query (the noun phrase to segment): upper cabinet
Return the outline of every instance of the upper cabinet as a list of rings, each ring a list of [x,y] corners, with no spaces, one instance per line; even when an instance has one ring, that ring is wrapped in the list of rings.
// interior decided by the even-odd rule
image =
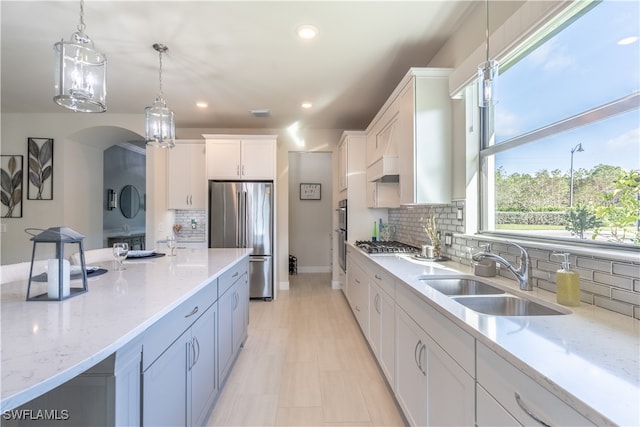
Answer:
[[[399,84],[367,129],[367,180],[371,183],[370,187],[393,186],[397,187],[395,199],[386,200],[387,207],[397,207],[403,204],[437,204],[450,203],[452,199],[452,110],[451,101],[448,91],[448,77],[451,70],[440,68],[412,68]]]
[[[167,153],[167,168],[168,172],[167,189],[167,209],[195,209],[200,210],[205,209],[206,193],[205,154],[205,145],[202,141],[196,142],[185,142],[177,141],[176,146]]]
[[[207,179],[238,180],[273,180],[275,176],[276,135],[203,135],[206,140],[206,163]]]

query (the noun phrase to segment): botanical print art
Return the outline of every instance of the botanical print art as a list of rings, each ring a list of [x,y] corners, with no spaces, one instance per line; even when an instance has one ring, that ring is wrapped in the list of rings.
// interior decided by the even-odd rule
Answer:
[[[22,192],[23,170],[23,155],[0,155],[0,162],[1,186],[1,218],[18,218],[22,217]]]
[[[28,194],[27,198],[30,200],[53,200],[53,139],[49,138],[28,138],[28,150],[29,154],[28,161]]]

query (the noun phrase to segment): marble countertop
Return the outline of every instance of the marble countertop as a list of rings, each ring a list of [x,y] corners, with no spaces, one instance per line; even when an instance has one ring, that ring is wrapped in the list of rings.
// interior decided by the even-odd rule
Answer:
[[[472,311],[430,287],[417,276],[428,275],[433,276],[459,274],[474,275],[469,267],[455,262],[431,262],[419,261],[407,255],[370,256],[351,246],[413,289],[417,295],[478,340],[490,348],[597,425],[640,425],[640,321],[611,311],[585,304],[575,307],[567,307],[572,314],[552,316],[490,316]],[[482,279],[512,293],[555,305],[555,294],[538,288],[527,292],[519,290],[515,280],[499,277]]]
[[[124,260],[126,271],[115,271],[113,261],[92,264],[109,270],[106,274],[89,279],[87,293],[62,301],[47,302],[26,300],[27,280],[3,284],[1,288],[1,379],[0,412],[14,408],[62,384],[103,360],[134,339],[147,328],[249,254],[252,249],[179,249],[175,257]],[[45,282],[42,290],[31,288],[35,295],[47,291]]]

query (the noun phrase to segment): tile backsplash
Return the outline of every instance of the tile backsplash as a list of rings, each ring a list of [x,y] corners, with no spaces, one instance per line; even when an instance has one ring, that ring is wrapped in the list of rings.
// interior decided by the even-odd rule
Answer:
[[[182,229],[177,235],[178,241],[187,242],[202,242],[206,241],[205,231],[206,229],[206,210],[175,210],[175,218],[176,224],[182,225]],[[196,228],[192,228],[192,220],[195,220]]]
[[[464,222],[457,219],[458,208],[464,208],[464,201],[457,201],[450,205],[424,206],[411,206],[394,209],[389,209],[389,225],[395,228],[395,240],[416,246],[431,243],[421,224],[421,219],[427,216],[429,209],[434,209],[436,216],[436,224],[442,235],[442,251],[453,260],[470,266],[470,251],[479,250],[480,244],[491,243],[491,251],[498,254],[510,262],[518,263],[518,250],[508,244],[484,240],[480,237],[464,235]],[[572,268],[580,274],[581,302],[594,305],[629,316],[640,319],[640,255],[636,262],[621,261],[600,256],[593,256],[572,254],[570,258]],[[559,261],[551,258],[552,251],[524,245],[532,262],[533,286],[556,293],[555,273],[560,267]],[[451,246],[444,246],[444,235],[447,231],[455,234]],[[498,273],[507,278],[514,278],[506,269],[501,268]]]

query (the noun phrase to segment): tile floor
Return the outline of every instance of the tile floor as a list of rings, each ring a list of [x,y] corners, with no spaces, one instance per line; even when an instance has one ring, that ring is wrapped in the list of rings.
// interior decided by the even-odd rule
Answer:
[[[227,381],[208,422],[208,426],[403,426],[405,422],[393,398],[341,291],[331,290],[329,274],[309,274],[290,275],[290,290],[279,292],[278,299],[272,302],[250,301],[249,336]]]

